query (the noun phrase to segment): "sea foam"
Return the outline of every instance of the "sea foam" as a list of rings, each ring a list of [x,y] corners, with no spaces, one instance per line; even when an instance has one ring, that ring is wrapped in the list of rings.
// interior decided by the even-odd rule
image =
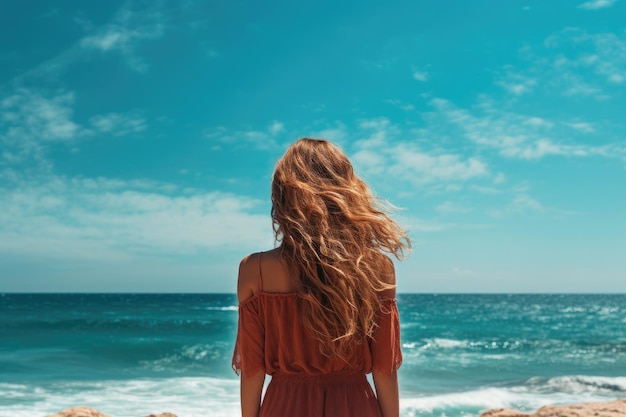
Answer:
[[[58,383],[40,387],[18,384],[0,384],[0,390],[4,398],[0,400],[0,417],[25,417],[42,416],[80,405],[86,405],[114,417],[134,417],[169,411],[183,417],[204,417],[208,415],[219,417],[231,417],[239,414],[239,381],[207,377],[203,378],[184,377],[155,380],[110,381]]]
[[[23,417],[41,416],[79,405],[87,405],[116,417],[135,417],[152,413],[169,411],[183,417],[198,417],[203,416],[230,417],[239,415],[239,380],[205,377],[183,377],[185,378],[145,379],[122,381],[107,381],[59,383],[40,386],[0,383],[0,390],[3,394],[0,404],[0,416]],[[536,377],[517,385],[509,386],[489,386],[457,392],[430,394],[401,392],[401,416],[427,417],[460,416],[478,416],[481,412],[491,408],[514,408],[528,411],[550,404],[560,404],[593,401],[607,401],[623,397],[626,392],[626,377],[613,378],[589,376],[563,376],[548,379]]]
[[[546,378],[534,377],[518,385],[506,386],[493,386],[457,392],[429,395],[423,395],[416,393],[412,396],[405,393],[401,400],[402,416],[448,416],[453,415],[476,416],[488,409],[495,408],[511,408],[526,411],[531,411],[546,405],[615,400],[623,397],[626,392],[626,377],[563,376],[562,377]]]

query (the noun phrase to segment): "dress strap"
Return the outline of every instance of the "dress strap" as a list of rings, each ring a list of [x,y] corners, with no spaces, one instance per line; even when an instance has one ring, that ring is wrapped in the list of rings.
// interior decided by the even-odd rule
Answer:
[[[259,268],[259,291],[262,292],[263,290],[263,284],[261,268],[261,262],[262,252],[259,252],[258,260]]]

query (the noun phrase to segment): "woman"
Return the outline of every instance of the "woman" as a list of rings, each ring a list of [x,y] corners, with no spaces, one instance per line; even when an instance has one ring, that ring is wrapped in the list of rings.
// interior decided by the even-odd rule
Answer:
[[[399,413],[397,370],[401,363],[398,310],[395,301],[395,271],[388,253],[399,259],[411,244],[406,234],[384,211],[365,183],[354,174],[352,165],[343,152],[326,140],[300,139],[290,147],[277,164],[272,181],[272,217],[275,236],[280,245],[276,249],[247,256],[240,264],[238,283],[239,315],[238,333],[232,366],[241,377],[241,405],[243,417],[313,416],[318,417],[397,417]],[[273,377],[262,402],[261,395],[266,373]],[[364,375],[371,372],[376,390],[376,396]]]

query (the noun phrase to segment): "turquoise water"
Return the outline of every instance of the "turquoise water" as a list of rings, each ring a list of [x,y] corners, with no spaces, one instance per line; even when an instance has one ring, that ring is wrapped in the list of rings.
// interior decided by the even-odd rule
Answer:
[[[213,294],[0,294],[0,417],[42,416],[75,405],[89,405],[116,417],[147,415],[154,412],[171,411],[181,416],[238,416],[238,382],[230,366],[237,316],[235,295]],[[400,294],[398,300],[401,315],[404,362],[400,370],[401,404],[403,416],[476,416],[487,408],[508,407],[530,410],[549,403],[565,403],[626,398],[626,295],[444,295]]]

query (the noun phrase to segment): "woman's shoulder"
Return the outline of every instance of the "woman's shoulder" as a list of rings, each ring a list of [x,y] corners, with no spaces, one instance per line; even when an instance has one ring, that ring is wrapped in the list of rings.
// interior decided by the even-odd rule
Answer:
[[[260,290],[259,285],[260,282],[259,267],[262,252],[255,252],[243,257],[239,264],[239,268],[237,286],[237,291],[239,302],[242,302],[251,297]]]
[[[264,278],[267,276],[272,277],[276,268],[280,263],[280,252],[278,248],[265,251],[252,253],[246,256],[240,261],[238,279],[238,297],[240,302],[244,301],[250,297],[263,290],[264,286]]]

